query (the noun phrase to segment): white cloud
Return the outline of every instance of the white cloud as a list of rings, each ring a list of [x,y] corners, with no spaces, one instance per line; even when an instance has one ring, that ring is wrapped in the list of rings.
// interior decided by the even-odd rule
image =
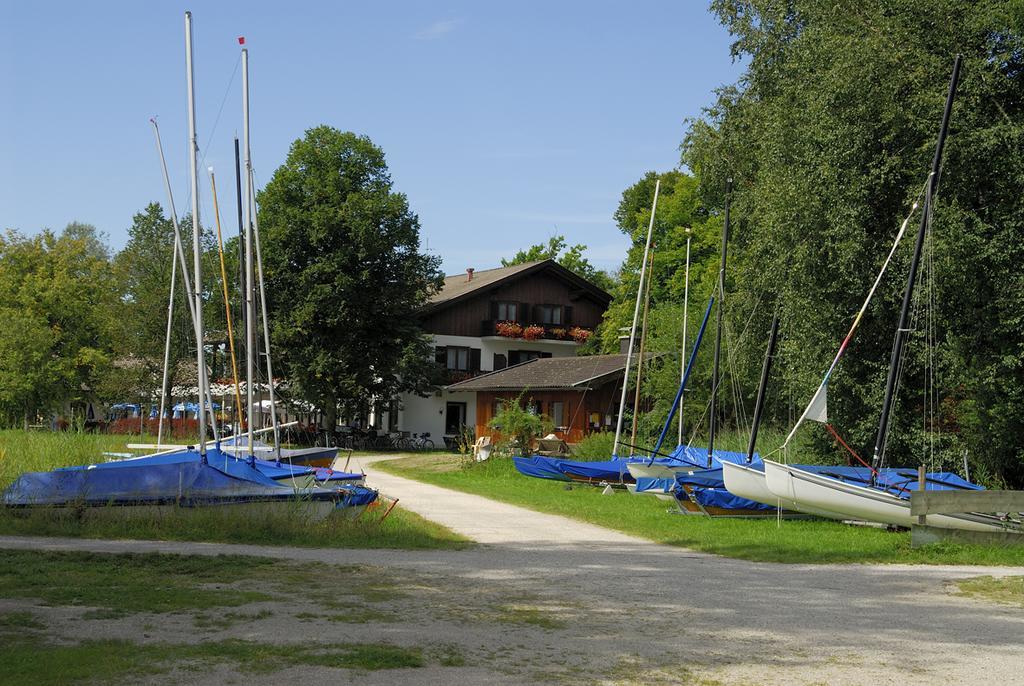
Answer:
[[[462,20],[458,19],[446,19],[436,21],[429,25],[421,29],[414,34],[414,37],[419,40],[433,40],[438,39],[452,32],[461,24]]]

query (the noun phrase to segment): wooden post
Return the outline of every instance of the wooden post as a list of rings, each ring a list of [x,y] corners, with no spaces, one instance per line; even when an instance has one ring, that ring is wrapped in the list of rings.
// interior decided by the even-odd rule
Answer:
[[[919,491],[924,494],[926,485],[926,474],[924,465],[919,465],[918,472],[918,479]],[[918,525],[924,526],[926,523],[926,515],[923,514],[918,516]]]

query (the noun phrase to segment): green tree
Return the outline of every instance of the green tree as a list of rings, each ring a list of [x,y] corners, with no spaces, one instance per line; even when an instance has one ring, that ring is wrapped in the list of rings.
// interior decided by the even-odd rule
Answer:
[[[423,393],[430,389],[430,347],[418,324],[417,313],[443,281],[438,258],[420,253],[419,222],[403,194],[394,191],[382,151],[367,138],[320,125],[292,144],[288,157],[260,194],[260,219],[275,351],[287,376],[297,385],[298,393],[324,410],[328,426],[334,426],[337,409],[356,411],[371,398],[388,399],[405,390]]]
[[[734,37],[733,54],[748,66],[737,85],[719,90],[717,102],[692,124],[682,146],[682,160],[699,178],[702,203],[721,209],[726,178],[734,178],[734,301],[780,303],[783,335],[780,363],[784,392],[802,406],[810,396],[876,274],[898,226],[925,182],[954,54],[964,53],[963,75],[954,107],[924,284],[934,281],[935,327],[918,320],[918,332],[931,331],[939,388],[941,459],[950,465],[964,446],[991,478],[1024,484],[1024,451],[1018,438],[1024,430],[1024,302],[1019,266],[1024,256],[1024,219],[1018,207],[1024,172],[1020,151],[1024,140],[1024,13],[1019,2],[995,0],[967,3],[950,0],[790,0],[715,0],[711,7]],[[830,416],[852,445],[870,456],[911,242],[906,240],[831,385]],[[925,359],[930,355],[922,335],[915,336],[909,351],[888,449],[893,464],[932,460],[921,427]],[[822,432],[809,427],[820,451],[841,455]],[[766,332],[772,308],[761,308],[754,326]],[[773,403],[776,416],[784,414],[784,405]]]
[[[55,410],[61,402],[85,400],[110,362],[111,344],[107,326],[117,298],[117,284],[110,267],[110,258],[103,236],[92,226],[72,222],[59,235],[47,230],[31,238],[10,230],[0,240],[0,289],[5,299],[0,311],[0,414],[9,422],[19,419],[27,423],[38,413]]]
[[[507,266],[549,259],[557,261],[561,265],[605,290],[610,291],[614,285],[614,279],[608,272],[595,268],[584,255],[587,246],[583,244],[576,244],[568,247],[564,236],[559,235],[550,237],[547,243],[534,244],[527,249],[518,251],[512,258],[502,259],[502,265]]]

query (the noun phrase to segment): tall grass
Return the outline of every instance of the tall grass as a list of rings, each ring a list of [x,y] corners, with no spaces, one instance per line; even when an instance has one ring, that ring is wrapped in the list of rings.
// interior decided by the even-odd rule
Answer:
[[[17,476],[26,471],[47,471],[58,467],[82,465],[104,461],[103,452],[124,452],[126,443],[139,441],[139,436],[134,436],[66,431],[51,432],[45,431],[27,431],[15,429],[0,429],[0,489],[6,488]]]
[[[294,512],[263,512],[239,511],[231,507],[176,509],[145,516],[112,517],[105,507],[94,511],[78,508],[45,508],[25,510],[0,510],[0,534],[61,536],[95,538],[179,540],[328,547],[403,548],[458,548],[470,545],[466,539],[443,527],[404,510],[396,509],[381,523],[382,502],[355,521],[340,514],[318,521],[312,520],[303,508],[297,506]],[[67,432],[42,432],[18,430],[0,430],[0,491],[25,471],[46,471],[59,467],[89,464],[104,461],[103,451],[124,452],[126,442],[139,440],[137,436]]]

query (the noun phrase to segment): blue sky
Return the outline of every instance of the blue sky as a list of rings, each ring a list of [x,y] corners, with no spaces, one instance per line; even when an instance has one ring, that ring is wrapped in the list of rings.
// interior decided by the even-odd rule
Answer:
[[[421,220],[426,247],[442,257],[447,273],[496,266],[501,258],[557,232],[589,246],[590,260],[602,267],[618,266],[627,244],[611,218],[623,190],[647,171],[675,168],[686,119],[713,101],[713,89],[737,80],[742,66],[729,59],[729,37],[702,2],[386,2],[364,3],[197,2],[189,6],[171,2],[0,2],[4,15],[0,39],[0,226],[32,233],[46,227],[58,229],[74,220],[92,223],[107,234],[115,249],[124,245],[133,214],[154,199],[166,205],[149,119],[158,115],[180,212],[188,205],[183,11],[194,14],[198,132],[206,162],[217,170],[223,217],[233,227],[233,135],[241,126],[237,36],[245,35],[251,58],[253,160],[260,187],[286,157],[289,145],[308,128],[322,123],[367,135],[385,151],[396,189],[405,193]],[[211,203],[204,173],[202,191],[204,223],[209,222]]]

